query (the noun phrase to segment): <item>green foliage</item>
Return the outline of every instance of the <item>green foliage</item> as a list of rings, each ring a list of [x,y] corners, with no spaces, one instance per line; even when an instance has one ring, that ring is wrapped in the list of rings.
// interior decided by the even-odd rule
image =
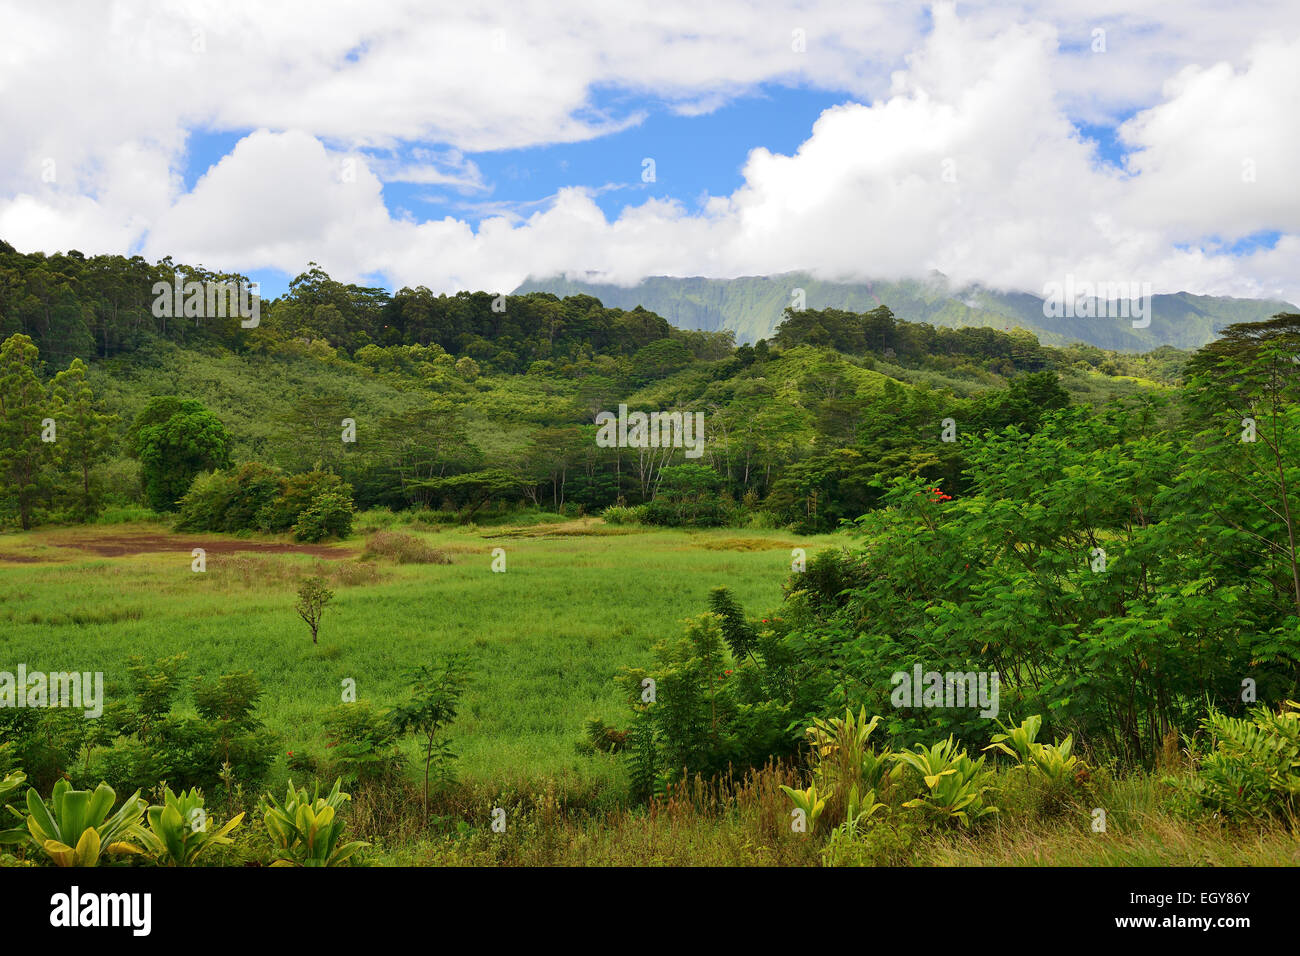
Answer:
[[[68,768],[75,766],[84,746],[92,739],[98,722],[86,720],[80,712],[62,708],[22,708],[0,707],[0,757],[0,771],[13,767],[22,767],[31,785],[46,789],[63,776]]]
[[[632,769],[634,793],[644,799],[667,782],[699,774],[709,777],[728,770],[761,766],[771,755],[789,755],[795,748],[789,733],[790,704],[771,692],[780,682],[774,678],[775,667],[760,653],[744,663],[732,660],[723,636],[723,619],[711,612],[687,621],[684,637],[655,647],[657,662],[651,670],[625,669],[619,677],[635,713],[627,755]]]
[[[1072,753],[1073,747],[1073,735],[1067,735],[1064,741],[1052,744],[1041,743],[1036,740],[1042,721],[1041,715],[1032,715],[1015,728],[998,723],[1004,732],[993,735],[991,744],[984,750],[996,750],[1016,758],[1020,766],[1028,773],[1032,772],[1040,776],[1049,784],[1059,786],[1069,784],[1087,770],[1087,764]]]
[[[746,619],[743,610],[726,587],[713,588],[710,594],[710,610],[719,617],[723,635],[734,659],[738,660],[750,654],[757,640],[754,629]]]
[[[327,712],[323,720],[331,771],[347,785],[366,787],[391,783],[399,777],[405,762],[398,746],[401,731],[394,723],[390,715],[377,710],[367,701],[338,704]]]
[[[132,424],[129,435],[131,453],[140,460],[142,478],[148,503],[157,511],[174,511],[195,477],[202,471],[225,467],[229,464],[231,439],[219,419],[197,401],[168,397],[156,397],[148,403]]]
[[[608,524],[618,526],[637,525],[642,523],[645,511],[644,506],[629,507],[622,505],[612,505],[601,511],[601,518]]]
[[[434,498],[441,498],[450,502],[451,506],[460,510],[462,520],[467,520],[492,499],[517,495],[522,483],[519,477],[503,469],[494,469],[439,478],[433,478],[411,483],[413,487]]]
[[[1279,713],[1264,707],[1254,708],[1245,718],[1234,718],[1213,709],[1202,721],[1202,727],[1209,736],[1211,750],[1199,761],[1198,794],[1205,805],[1230,816],[1250,818],[1279,817],[1294,827],[1300,818],[1300,704],[1290,701]]]
[[[318,787],[310,794],[305,788],[296,789],[289,783],[284,800],[278,803],[269,793],[262,800],[263,823],[272,841],[276,857],[273,866],[331,867],[345,865],[367,844],[360,841],[341,843],[346,824],[338,815],[339,808],[351,798],[349,794],[340,790],[340,781],[336,781],[329,794],[321,798]]]
[[[652,525],[704,527],[722,525],[728,516],[718,499],[717,490],[722,481],[713,469],[703,465],[687,463],[664,467],[659,474],[659,485],[657,493],[651,501],[643,506],[643,521]]]
[[[957,821],[967,829],[983,818],[998,812],[998,808],[984,802],[984,795],[991,789],[983,770],[984,756],[974,761],[950,737],[930,747],[918,746],[913,750],[896,753],[892,757],[898,764],[909,767],[916,772],[924,786],[920,796],[904,803],[903,807],[923,810],[932,818],[945,822]]]
[[[98,411],[93,393],[86,379],[87,365],[79,358],[73,360],[68,369],[57,374],[51,384],[51,415],[57,424],[56,453],[59,467],[65,478],[62,493],[68,504],[68,516],[79,522],[91,521],[102,509],[102,488],[95,469],[109,455],[114,439],[113,429],[118,417]]]
[[[316,542],[329,538],[345,538],[351,535],[354,507],[350,498],[337,493],[325,493],[313,498],[307,509],[300,513],[292,529],[295,539],[301,541]]]
[[[201,792],[196,789],[175,793],[169,788],[164,788],[164,802],[147,808],[146,815],[149,828],[138,835],[148,854],[159,866],[193,866],[202,854],[213,847],[231,845],[234,841],[228,836],[242,823],[244,812],[239,813],[218,829],[208,820]]]
[[[827,802],[826,797],[818,795],[817,786],[814,782],[808,788],[801,790],[782,785],[781,789],[790,798],[796,809],[802,811],[809,833],[814,832]]]
[[[399,733],[415,735],[420,741],[424,759],[424,809],[427,817],[429,806],[429,790],[431,774],[443,783],[451,779],[452,763],[456,756],[450,749],[450,743],[445,734],[446,729],[455,720],[462,696],[470,679],[470,671],[464,659],[454,655],[432,666],[420,665],[410,675],[410,698],[393,709],[392,720]]]
[[[329,472],[313,471],[285,477],[281,482],[278,495],[260,508],[256,516],[256,526],[261,530],[273,533],[295,530],[295,525],[307,520],[303,528],[309,533],[326,533],[345,532],[334,536],[342,537],[350,533],[353,510],[350,486],[339,476]]]
[[[26,822],[31,844],[59,867],[91,867],[99,865],[102,853],[113,855],[138,855],[143,851],[133,840],[142,839],[143,831],[141,824],[147,806],[137,792],[125,800],[116,812],[111,812],[116,799],[114,789],[101,782],[94,791],[73,789],[65,779],[54,785],[48,808],[33,787],[27,794],[28,816]]]
[[[881,718],[866,719],[865,710],[856,715],[847,710],[844,718],[816,719],[806,731],[810,747],[812,783],[808,789],[801,791],[781,786],[798,808],[804,811],[809,832],[813,831],[821,812],[828,809],[833,819],[843,820],[832,830],[830,855],[837,858],[847,852],[843,844],[857,841],[860,831],[874,815],[886,809],[886,805],[877,800],[877,791],[889,789],[890,780],[887,774],[891,753],[887,747],[879,754],[870,746],[869,739]]]
[[[259,529],[258,519],[264,510],[272,509],[284,492],[284,480],[279,470],[257,462],[249,462],[232,471],[203,472],[196,476],[185,495],[180,499],[176,526],[177,530],[235,532]]]
[[[16,512],[22,528],[30,528],[33,522],[35,507],[46,479],[44,471],[52,459],[52,445],[42,440],[43,423],[48,411],[46,394],[36,374],[38,351],[29,336],[15,333],[0,344],[0,414],[0,503]]]
[[[147,664],[135,657],[130,664],[132,701],[108,707],[86,744],[85,766],[78,771],[79,779],[103,779],[115,785],[144,789],[164,780],[182,788],[209,788],[238,781],[253,786],[263,778],[278,748],[278,741],[254,713],[263,689],[251,672],[236,672],[192,681],[194,716],[172,712],[184,684],[181,678],[186,656],[177,655]]]
[[[16,796],[19,789],[27,779],[25,773],[16,770],[4,772],[4,777],[0,777],[0,814],[4,813],[8,808],[9,801]],[[16,828],[5,829],[0,825],[0,846],[23,842],[26,837],[26,831],[21,828]],[[15,809],[14,816],[21,820],[21,815]],[[1,749],[8,745],[0,745]]]

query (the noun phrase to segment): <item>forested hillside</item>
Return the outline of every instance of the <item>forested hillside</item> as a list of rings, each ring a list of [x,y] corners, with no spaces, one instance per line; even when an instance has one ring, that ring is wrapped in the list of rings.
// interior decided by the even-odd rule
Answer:
[[[424,288],[383,291],[338,283],[315,267],[294,279],[287,295],[262,305],[256,327],[245,328],[238,317],[155,315],[155,283],[241,279],[139,258],[21,255],[7,246],[0,253],[0,335],[26,335],[34,349],[30,372],[43,382],[78,361],[95,408],[114,417],[76,496],[52,494],[71,464],[50,462],[41,480],[16,486],[45,519],[143,501],[169,511],[198,471],[254,460],[287,473],[334,472],[348,484],[358,507],[429,507],[473,511],[522,503],[597,512],[615,504],[642,505],[658,498],[657,521],[713,524],[750,520],[825,530],[872,507],[889,478],[916,475],[959,491],[964,460],[960,443],[938,441],[942,420],[952,418],[965,431],[1035,424],[1044,411],[1070,403],[1160,391],[1176,382],[1184,355],[1169,348],[1129,357],[1086,346],[1044,348],[1030,334],[981,328],[948,329],[900,321],[885,305],[867,312],[791,311],[772,340],[736,347],[731,333],[678,330],[652,311],[609,308],[590,296],[435,294]],[[210,456],[198,455],[163,489],[141,480],[140,416],[162,396],[196,401],[220,431]],[[681,449],[602,448],[594,441],[596,414],[619,407],[702,411],[706,430],[704,455],[689,462]],[[704,496],[715,503],[682,517],[681,500]],[[11,376],[28,361],[10,351]],[[10,518],[24,510],[9,494]]]

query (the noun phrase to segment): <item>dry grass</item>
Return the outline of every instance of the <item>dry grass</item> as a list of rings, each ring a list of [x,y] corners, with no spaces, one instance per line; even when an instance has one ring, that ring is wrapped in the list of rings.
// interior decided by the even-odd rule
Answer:
[[[766,550],[789,549],[791,545],[788,541],[766,538],[713,538],[700,541],[696,546],[712,550],[728,550],[746,552],[750,552]]]
[[[421,539],[412,535],[390,531],[381,531],[370,535],[366,540],[364,554],[365,558],[383,557],[401,564],[452,564],[451,560],[445,552],[434,548]]]
[[[333,584],[346,587],[373,584],[381,580],[380,570],[372,564],[364,563],[360,560],[332,561],[317,560],[306,566],[300,561],[287,556],[255,556],[239,554],[235,555],[213,555],[206,558],[207,574],[220,585],[259,589],[272,585],[289,585],[306,576],[318,576]]]
[[[586,517],[565,522],[512,528],[483,534],[483,538],[547,538],[622,535],[644,533],[646,528],[631,526],[613,526],[596,517]]]

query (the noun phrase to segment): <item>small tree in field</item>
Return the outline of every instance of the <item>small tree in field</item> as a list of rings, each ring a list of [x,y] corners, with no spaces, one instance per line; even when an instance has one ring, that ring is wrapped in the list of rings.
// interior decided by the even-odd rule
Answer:
[[[422,665],[411,673],[411,698],[393,711],[392,718],[400,733],[414,735],[420,738],[425,757],[424,811],[426,820],[429,812],[429,785],[431,768],[436,769],[440,780],[450,777],[450,762],[456,757],[442,733],[455,719],[461,696],[469,680],[469,669],[461,657],[453,655],[434,667]]]
[[[333,592],[325,587],[324,581],[319,577],[313,577],[305,580],[300,586],[298,592],[298,601],[294,608],[310,629],[314,645],[317,641],[319,624],[325,608],[333,596]]]

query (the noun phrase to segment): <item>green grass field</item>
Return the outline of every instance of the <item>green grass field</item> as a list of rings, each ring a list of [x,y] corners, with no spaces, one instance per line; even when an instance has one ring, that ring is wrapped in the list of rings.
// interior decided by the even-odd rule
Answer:
[[[383,558],[363,558],[364,535],[333,548],[341,557],[296,553],[226,553],[241,538],[171,535],[163,525],[142,523],[46,530],[0,536],[0,669],[104,671],[108,702],[128,692],[126,664],[132,654],[151,660],[184,651],[189,676],[253,669],[265,688],[259,713],[288,749],[323,753],[322,714],[341,700],[343,680],[355,679],[358,698],[385,707],[402,699],[406,669],[449,651],[469,653],[475,676],[452,734],[461,778],[489,784],[545,776],[589,785],[619,771],[618,762],[576,750],[588,715],[620,723],[627,713],[613,678],[621,667],[647,664],[654,643],[680,633],[682,620],[706,610],[709,589],[724,584],[753,612],[777,606],[796,545],[814,552],[832,540],[767,531],[652,531],[606,527],[596,519],[563,523],[410,532],[449,555],[452,564],[399,565]],[[336,594],[323,619],[318,647],[293,609],[299,579],[324,572]],[[191,571],[191,546],[208,543],[206,572]],[[151,539],[152,552],[104,556],[94,551],[132,550],[140,537]],[[507,572],[491,571],[493,548],[505,548]],[[284,778],[283,757],[271,780]]]

